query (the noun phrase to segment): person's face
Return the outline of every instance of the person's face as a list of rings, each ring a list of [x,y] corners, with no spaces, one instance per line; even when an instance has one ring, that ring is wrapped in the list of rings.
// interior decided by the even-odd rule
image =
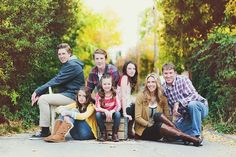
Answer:
[[[171,85],[173,82],[175,78],[176,72],[175,73],[174,69],[164,69],[163,72],[163,76],[167,84]]]
[[[135,65],[131,63],[130,62],[127,66],[127,70],[126,68],[127,72],[127,74],[129,77],[133,77],[135,75],[136,71]]]
[[[148,89],[151,93],[155,91],[157,87],[156,80],[155,81],[154,77],[150,76],[147,80],[147,87]]]
[[[112,78],[104,78],[102,81],[102,87],[105,92],[107,92],[111,91],[112,85]]]
[[[106,60],[105,55],[103,54],[94,54],[94,58],[95,64],[98,68],[99,69],[104,69],[105,68]]]
[[[80,104],[84,104],[86,101],[86,93],[84,91],[80,90],[79,91],[77,97],[78,101]]]
[[[70,54],[64,49],[59,49],[58,52],[58,57],[61,63],[65,63],[69,60],[70,56]]]

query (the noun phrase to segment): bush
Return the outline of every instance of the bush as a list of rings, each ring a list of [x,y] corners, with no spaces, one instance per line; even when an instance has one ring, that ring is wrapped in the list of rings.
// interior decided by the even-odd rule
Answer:
[[[209,35],[209,39],[199,51],[192,57],[192,61],[193,81],[198,89],[198,91],[208,99],[209,105],[209,118],[213,123],[215,128],[219,131],[228,133],[231,132],[236,132],[236,127],[231,127],[236,125],[236,68],[235,70],[236,64],[236,36],[234,36],[219,30],[222,30],[222,28],[218,28],[215,32]],[[228,127],[230,128],[223,128]]]

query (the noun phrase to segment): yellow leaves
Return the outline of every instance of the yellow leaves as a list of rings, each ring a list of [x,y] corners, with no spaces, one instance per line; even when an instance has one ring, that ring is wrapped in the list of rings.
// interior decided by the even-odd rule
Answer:
[[[236,6],[235,8],[236,4],[236,1],[234,0],[228,0],[230,1],[226,4],[225,8],[226,6],[225,12],[227,15],[236,16]]]
[[[200,10],[200,14],[201,12],[203,16],[202,20],[204,24],[205,22],[205,24],[208,23],[208,22],[213,20],[212,14],[213,10],[211,8],[209,4],[202,4],[199,9]]]

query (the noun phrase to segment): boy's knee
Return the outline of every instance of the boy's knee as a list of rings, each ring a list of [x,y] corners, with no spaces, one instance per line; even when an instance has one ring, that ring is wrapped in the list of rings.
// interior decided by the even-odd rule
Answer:
[[[197,101],[191,101],[188,105],[188,109],[193,109],[197,108]]]

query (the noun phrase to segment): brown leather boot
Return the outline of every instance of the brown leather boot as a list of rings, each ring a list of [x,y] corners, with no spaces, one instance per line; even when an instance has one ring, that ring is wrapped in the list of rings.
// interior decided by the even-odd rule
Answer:
[[[160,114],[162,115],[159,117],[161,122],[172,127],[176,127],[175,126],[164,114]]]
[[[58,119],[58,120],[55,121],[54,130],[53,128],[53,133],[49,136],[45,138],[44,137],[44,141],[48,142],[49,141],[50,141],[53,136],[53,134],[54,136],[61,125],[62,123],[62,121]]]
[[[65,141],[65,137],[73,127],[73,124],[72,123],[68,123],[65,121],[63,121],[61,125],[57,131],[55,135],[53,135],[51,139],[47,141],[50,142],[63,142]]]
[[[100,138],[99,136],[98,141],[105,142],[107,139],[107,134],[106,129],[100,133]]]
[[[128,138],[133,139],[135,137],[135,133],[133,132],[133,128],[134,120],[132,120],[128,122]]]
[[[184,141],[191,142],[195,145],[193,146],[200,146],[202,142],[202,139],[191,136],[180,131],[175,128],[169,126],[164,124],[163,123],[160,129],[160,134],[164,136],[164,137],[179,138],[183,140]]]
[[[115,142],[119,142],[118,133],[118,128],[114,129],[112,129],[112,141]]]

